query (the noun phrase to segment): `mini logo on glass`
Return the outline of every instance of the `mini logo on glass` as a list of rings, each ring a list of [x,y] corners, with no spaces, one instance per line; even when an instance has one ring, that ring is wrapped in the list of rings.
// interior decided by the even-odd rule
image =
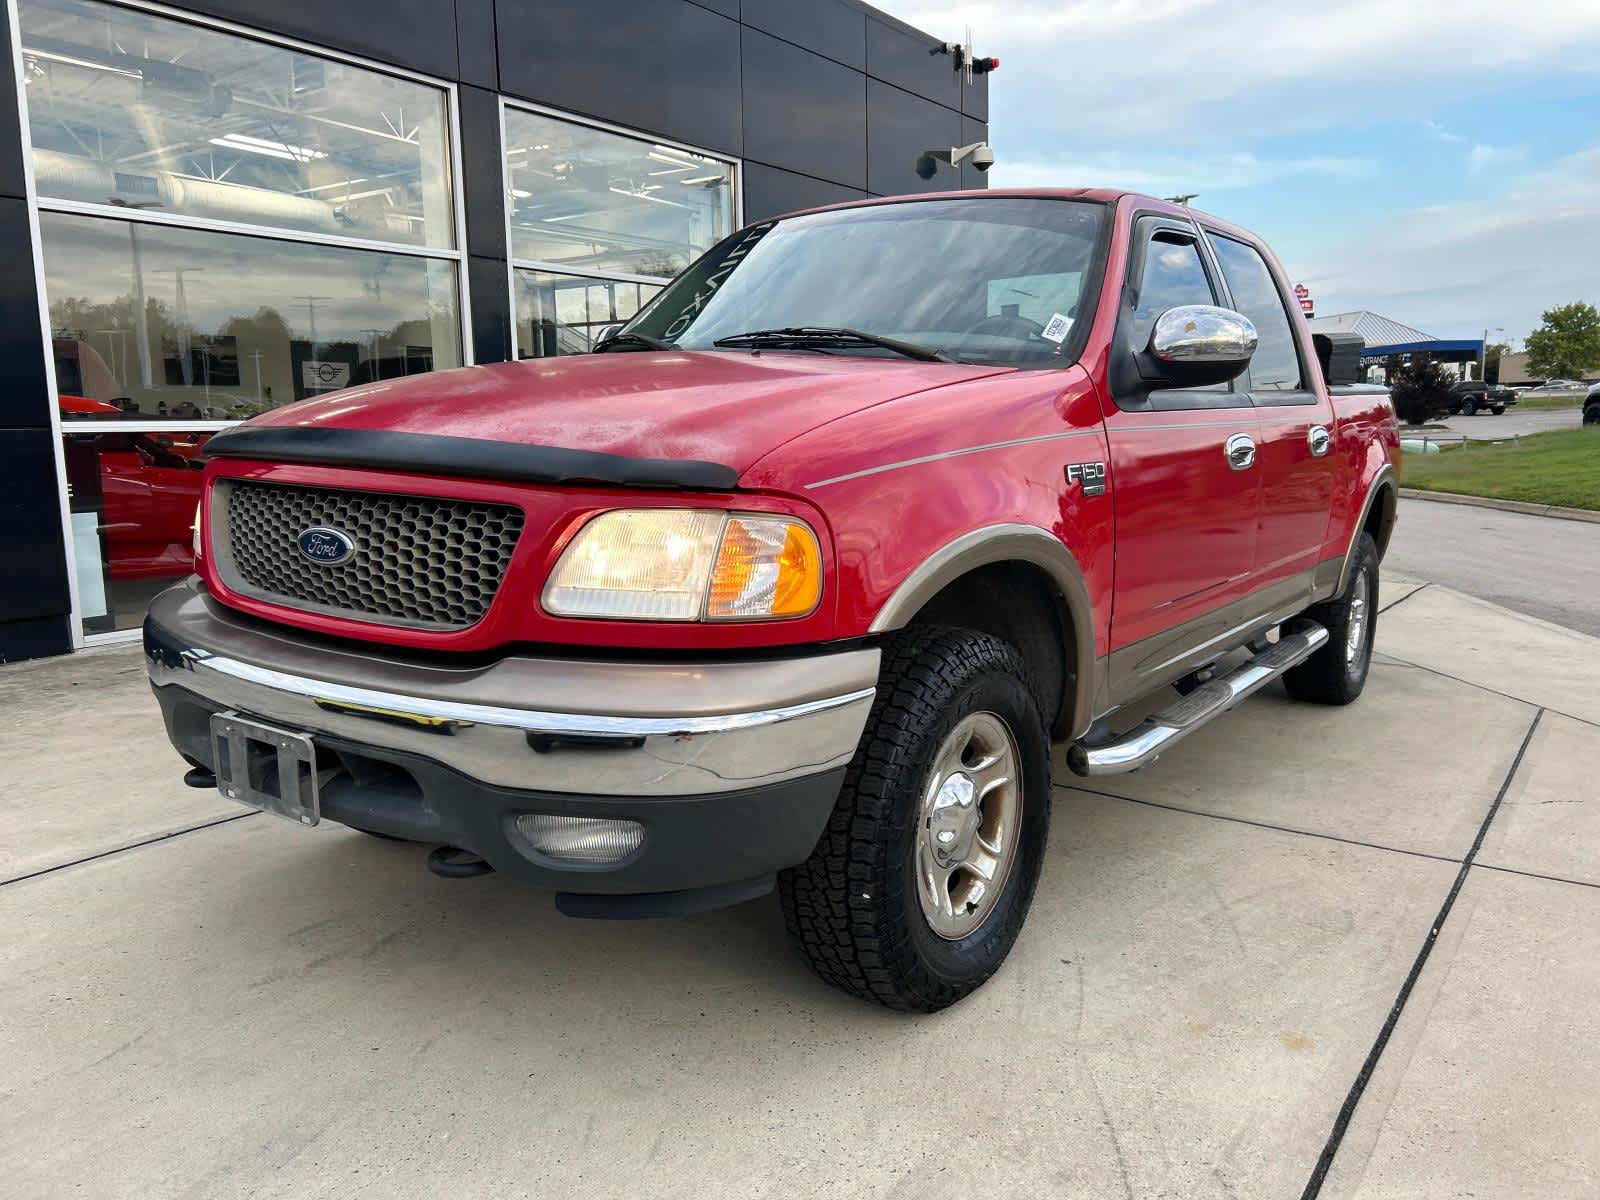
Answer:
[[[339,565],[349,560],[356,550],[352,537],[342,531],[328,527],[312,527],[301,532],[297,539],[297,547],[302,557],[320,565]]]

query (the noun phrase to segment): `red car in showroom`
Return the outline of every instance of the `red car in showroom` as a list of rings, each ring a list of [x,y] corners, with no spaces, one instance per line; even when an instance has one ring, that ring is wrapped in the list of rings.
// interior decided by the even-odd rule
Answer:
[[[718,244],[589,356],[483,366],[361,387],[268,413],[209,442],[197,578],[158,597],[144,628],[150,678],[191,783],[311,826],[323,820],[435,846],[428,861],[441,874],[500,872],[552,888],[564,912],[598,916],[681,914],[778,890],[793,939],[825,980],[893,1008],[934,1011],[968,994],[999,967],[1017,936],[1039,881],[1050,817],[1052,739],[1078,774],[1136,770],[1271,680],[1321,705],[1352,702],[1367,682],[1382,557],[1396,513],[1398,436],[1386,393],[1330,386],[1280,268],[1259,238],[1210,216],[1142,195],[1066,190],[963,193],[869,201],[760,222]]]

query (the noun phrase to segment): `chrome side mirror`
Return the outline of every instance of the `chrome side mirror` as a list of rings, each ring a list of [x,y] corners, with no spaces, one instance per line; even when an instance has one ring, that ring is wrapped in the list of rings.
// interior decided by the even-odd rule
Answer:
[[[1226,382],[1238,376],[1247,366],[1257,346],[1258,334],[1252,322],[1239,312],[1211,305],[1186,305],[1172,308],[1161,313],[1151,330],[1147,358],[1150,369],[1142,373],[1156,376],[1167,386],[1201,386]]]

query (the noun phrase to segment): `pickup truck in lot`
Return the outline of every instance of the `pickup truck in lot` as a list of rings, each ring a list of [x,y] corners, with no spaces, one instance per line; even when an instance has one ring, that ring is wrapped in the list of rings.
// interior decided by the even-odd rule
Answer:
[[[957,1001],[996,971],[1019,933],[1040,876],[1050,818],[1052,740],[1081,776],[1135,770],[1274,679],[1306,702],[1345,705],[1363,691],[1372,650],[1380,561],[1396,515],[1398,438],[1387,394],[1329,387],[1280,267],[1256,236],[1199,212],[1136,194],[1067,190],[963,193],[860,202],[752,224],[712,249],[592,355],[482,366],[357,387],[272,412],[212,438],[195,532],[197,576],[157,598],[144,629],[150,679],[190,783],[307,825],[326,821],[428,845],[438,874],[501,873],[554,889],[562,911],[587,916],[663,915],[734,903],[778,888],[788,930],[817,972],[846,991],[900,1009],[931,1011]]]

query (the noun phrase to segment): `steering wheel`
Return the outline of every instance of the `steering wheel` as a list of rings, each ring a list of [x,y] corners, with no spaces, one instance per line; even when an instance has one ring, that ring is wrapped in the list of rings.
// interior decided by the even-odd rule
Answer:
[[[1044,326],[1024,317],[1013,315],[998,315],[988,317],[969,328],[963,335],[956,349],[956,357],[963,357],[968,353],[971,342],[978,338],[1006,338],[1016,342],[1015,347],[996,347],[986,344],[981,348],[970,348],[970,353],[987,358],[1021,357],[1031,348],[1030,344],[1043,333]]]

